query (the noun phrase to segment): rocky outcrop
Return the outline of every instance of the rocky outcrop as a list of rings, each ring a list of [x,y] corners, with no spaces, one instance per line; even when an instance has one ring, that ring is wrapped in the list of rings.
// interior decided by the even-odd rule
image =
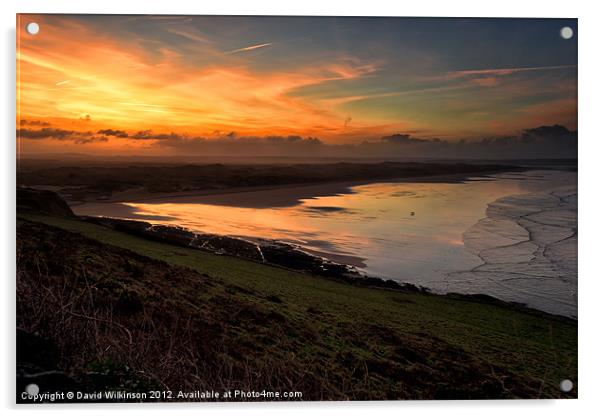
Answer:
[[[17,212],[32,212],[67,217],[74,217],[75,215],[67,204],[57,193],[50,191],[19,187],[17,190]]]

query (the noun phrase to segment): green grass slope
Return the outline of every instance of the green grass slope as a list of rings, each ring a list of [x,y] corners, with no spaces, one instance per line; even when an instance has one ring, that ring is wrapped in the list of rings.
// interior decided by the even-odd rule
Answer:
[[[126,389],[139,384],[161,390],[222,390],[227,389],[303,391],[303,399],[406,399],[576,397],[576,388],[569,394],[560,393],[558,385],[563,378],[577,382],[577,322],[506,305],[454,297],[361,288],[253,262],[150,241],[74,219],[28,214],[19,215],[17,231],[18,280],[17,285],[18,327],[45,337],[56,347],[57,367],[83,385],[99,385],[89,377],[98,375],[98,367],[109,372],[108,384]]]

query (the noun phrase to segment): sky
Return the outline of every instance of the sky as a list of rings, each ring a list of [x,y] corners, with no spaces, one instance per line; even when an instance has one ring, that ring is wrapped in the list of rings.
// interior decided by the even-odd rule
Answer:
[[[324,145],[345,148],[389,141],[395,135],[406,135],[418,141],[427,139],[453,143],[511,136],[520,139],[529,128],[560,125],[574,132],[577,127],[577,21],[573,19],[515,19],[292,17],[56,15],[19,15],[17,23],[17,106],[18,150],[22,153],[67,152],[131,155],[148,155],[200,153],[211,144],[275,145]],[[39,23],[40,33],[31,36],[24,29],[27,22]],[[560,28],[570,26],[576,35],[568,40],[560,37]]]

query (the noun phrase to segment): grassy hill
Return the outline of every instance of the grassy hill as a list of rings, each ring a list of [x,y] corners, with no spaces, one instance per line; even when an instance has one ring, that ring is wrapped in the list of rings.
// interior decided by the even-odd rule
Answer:
[[[111,388],[170,390],[222,390],[226,389],[302,391],[304,400],[410,399],[576,397],[577,389],[565,395],[557,388],[560,381],[567,378],[577,383],[577,322],[502,303],[458,296],[444,296],[357,287],[315,276],[244,260],[147,240],[73,218],[20,213],[17,224],[17,325],[27,337],[18,349],[19,362],[27,371],[57,369],[70,384],[89,389]],[[54,355],[51,364],[43,364],[28,349],[34,334],[43,348]]]

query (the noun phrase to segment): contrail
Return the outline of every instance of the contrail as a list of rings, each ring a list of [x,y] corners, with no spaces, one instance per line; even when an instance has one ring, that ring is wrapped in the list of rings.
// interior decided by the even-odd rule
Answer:
[[[238,49],[227,52],[226,53],[228,54],[232,54],[240,52],[244,52],[253,50],[265,47],[272,45],[272,43],[266,43],[262,44],[254,45]]]

